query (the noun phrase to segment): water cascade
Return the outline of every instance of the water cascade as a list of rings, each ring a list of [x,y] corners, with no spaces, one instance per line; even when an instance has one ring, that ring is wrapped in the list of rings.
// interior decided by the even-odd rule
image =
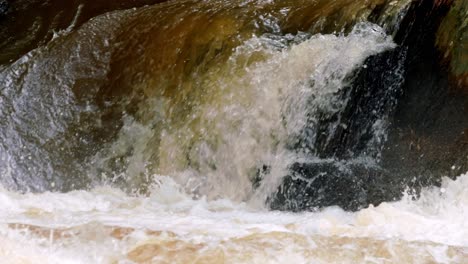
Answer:
[[[467,10],[465,1],[351,0],[242,0],[228,1],[164,0],[72,1],[0,0],[0,204],[0,255],[9,262],[74,263],[278,263],[294,260],[298,263],[412,262],[459,263],[468,258],[467,221],[468,117]]]

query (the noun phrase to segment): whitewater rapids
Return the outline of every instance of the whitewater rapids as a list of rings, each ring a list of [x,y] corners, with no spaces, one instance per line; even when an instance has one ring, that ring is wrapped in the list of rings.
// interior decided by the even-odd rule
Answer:
[[[195,200],[181,192],[181,188],[168,177],[158,176],[149,197],[131,197],[116,189],[105,187],[87,191],[76,191],[67,193],[20,194],[1,190],[0,201],[4,205],[0,210],[0,257],[3,263],[286,263],[396,263],[468,263],[468,173],[454,181],[445,179],[441,188],[425,189],[417,199],[408,195],[401,201],[383,204],[350,214],[332,206],[321,211],[296,214],[284,212],[271,212],[247,203],[235,204],[227,200]]]
[[[378,167],[381,149],[386,140],[393,105],[372,117],[363,151],[342,162],[315,149],[315,141],[332,142],[337,128],[347,126],[337,117],[346,107],[350,97],[339,97],[353,83],[350,78],[361,69],[372,68],[365,63],[371,57],[400,48],[393,40],[392,29],[397,29],[411,1],[362,1],[341,1],[342,6],[328,1],[239,1],[238,5],[223,1],[183,1],[112,12],[97,17],[77,28],[55,32],[47,45],[38,47],[0,70],[0,129],[0,263],[350,263],[468,263],[468,173],[454,179],[444,178],[440,187],[425,188],[420,193],[408,189],[401,200],[350,212],[334,207],[299,213],[271,211],[266,201],[276,191],[293,163],[330,162]],[[312,129],[324,116],[330,118],[325,139]],[[394,87],[398,87],[404,80],[399,63],[391,69]],[[454,175],[461,172],[455,163],[452,168]],[[381,11],[380,20],[373,16]],[[370,18],[379,25],[367,22]]]

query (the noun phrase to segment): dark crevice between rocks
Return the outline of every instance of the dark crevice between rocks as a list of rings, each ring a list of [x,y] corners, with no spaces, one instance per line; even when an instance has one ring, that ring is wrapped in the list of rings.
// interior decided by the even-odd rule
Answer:
[[[358,210],[367,206],[400,199],[405,190],[412,190],[417,194],[421,187],[439,184],[443,176],[456,176],[468,170],[468,126],[467,97],[451,88],[446,67],[439,63],[441,57],[435,46],[435,34],[441,20],[449,10],[450,6],[431,1],[420,1],[412,4],[401,24],[395,38],[398,48],[368,58],[363,67],[354,72],[352,85],[342,90],[340,96],[349,101],[343,111],[334,116],[322,117],[317,124],[311,124],[309,128],[317,139],[309,151],[324,161],[320,162],[296,163],[291,166],[280,187],[266,200],[271,209],[296,211],[311,210],[336,204],[346,210]],[[374,126],[378,120],[388,121],[388,139],[380,144],[375,142]],[[338,119],[343,123],[332,131],[332,135],[326,132]],[[359,157],[371,157],[375,164],[359,161]],[[302,137],[296,147],[302,146],[308,139]]]
[[[418,8],[413,9],[409,15],[417,19],[412,23],[407,21],[413,28],[411,34],[398,34],[396,40],[409,47],[409,57],[405,67],[407,69],[406,80],[403,88],[404,92],[399,101],[393,124],[388,133],[388,141],[382,153],[382,166],[388,169],[391,174],[407,182],[408,186],[417,192],[421,187],[440,184],[442,176],[449,176],[454,178],[468,170],[468,96],[456,87],[457,83],[451,82],[449,68],[443,62],[443,56],[435,46],[436,33],[441,21],[451,6],[446,5],[440,5],[435,8],[431,1],[424,1]]]

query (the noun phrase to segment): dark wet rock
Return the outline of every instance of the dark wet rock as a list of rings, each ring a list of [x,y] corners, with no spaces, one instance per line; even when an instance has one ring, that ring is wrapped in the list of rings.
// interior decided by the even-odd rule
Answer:
[[[285,177],[283,183],[274,195],[269,198],[270,209],[279,210],[297,211],[310,210],[314,210],[322,207],[333,206],[339,206],[346,210],[357,210],[366,207],[370,204],[377,205],[385,201],[391,201],[401,197],[404,190],[404,185],[398,182],[394,182],[393,178],[385,171],[377,167],[365,165],[364,163],[331,161],[323,161],[321,162],[297,163],[291,166],[289,175]]]
[[[112,11],[125,9],[163,2],[167,0],[118,0],[114,1],[100,0],[72,0],[68,1],[58,0],[18,0],[14,1],[4,0],[0,0],[0,65],[12,62],[31,50],[45,44],[53,38],[54,34],[62,30],[71,30],[77,28],[90,19],[101,14]]]
[[[387,124],[387,119],[395,110],[397,99],[400,94],[404,76],[404,61],[406,57],[406,48],[397,48],[371,57],[364,62],[363,66],[350,76],[353,80],[351,86],[343,88],[339,96],[341,101],[347,102],[341,111],[330,116],[326,115],[321,116],[319,121],[311,127],[305,127],[309,130],[316,129],[316,133],[314,145],[310,147],[310,152],[321,158],[328,158],[349,159],[363,155],[377,158],[384,143],[384,135],[380,134]],[[303,133],[299,146],[308,145],[302,141],[308,137]]]
[[[322,117],[317,124],[311,124],[306,130],[317,131],[316,140],[312,146],[308,146],[309,152],[323,159],[332,159],[326,162],[294,164],[290,169],[290,174],[286,176],[278,190],[270,196],[267,202],[272,209],[297,211],[308,210],[334,205],[339,206],[346,210],[357,210],[372,204],[377,205],[385,201],[391,201],[400,198],[405,187],[404,179],[394,178],[377,164],[370,166],[355,163],[353,159],[357,157],[366,157],[373,161],[378,160],[385,140],[384,133],[388,118],[394,112],[396,105],[396,100],[401,93],[404,73],[403,65],[406,53],[404,48],[399,48],[370,57],[366,60],[362,68],[353,73],[353,85],[344,88],[341,92],[340,97],[348,102],[342,111],[326,118]],[[308,143],[305,132],[296,146],[302,151],[302,147]]]
[[[6,0],[0,0],[0,19],[4,18],[8,13],[10,8],[9,7],[9,2]]]
[[[371,204],[377,205],[382,202],[398,199],[406,188],[416,192],[426,186],[438,185],[443,176],[455,177],[468,170],[468,96],[454,86],[459,86],[460,82],[455,83],[450,80],[450,70],[441,63],[442,54],[435,47],[437,30],[450,8],[450,2],[428,1],[414,2],[406,14],[395,37],[395,41],[400,45],[397,49],[371,57],[364,64],[367,68],[356,71],[351,86],[342,91],[343,98],[350,98],[345,108],[334,116],[322,116],[319,122],[311,123],[293,149],[299,149],[305,144],[313,157],[341,160],[339,162],[294,164],[278,190],[267,199],[272,209],[300,211],[309,210],[336,204],[346,210],[356,210]],[[362,156],[370,157],[377,163],[373,168],[348,166],[343,170],[341,164],[347,164],[354,158]],[[374,126],[378,120],[387,121],[384,136],[376,139]]]
[[[468,115],[468,96],[465,91],[468,87],[452,79],[453,73],[453,65],[448,65],[443,62],[447,50],[440,52],[440,29],[452,14],[452,9],[461,3],[455,1],[454,6],[440,6],[436,9],[428,3],[421,5],[419,11],[415,8],[411,15],[417,19],[406,23],[412,25],[414,33],[398,36],[397,40],[408,46],[409,59],[405,66],[407,70],[406,81],[403,88],[404,93],[399,100],[397,110],[393,118],[393,123],[388,133],[388,140],[382,154],[382,165],[390,171],[396,177],[414,179],[411,188],[418,189],[425,186],[438,185],[442,176],[456,177],[468,170],[468,145],[467,141]],[[454,59],[459,61],[464,55],[458,54]],[[445,32],[449,35],[457,32]],[[431,16],[425,16],[421,14],[431,14]],[[449,7],[451,11],[447,14]]]

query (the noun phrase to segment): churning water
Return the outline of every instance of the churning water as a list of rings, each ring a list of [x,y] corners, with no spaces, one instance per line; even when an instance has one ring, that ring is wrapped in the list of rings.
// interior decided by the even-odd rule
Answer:
[[[270,16],[259,16],[260,20],[237,25],[232,17],[212,15],[217,36],[207,29],[205,34],[191,35],[190,23],[195,23],[196,8],[175,18],[174,29],[151,23],[151,13],[166,18],[183,11],[178,5],[170,4],[159,9],[150,7],[111,13],[94,19],[75,32],[72,27],[63,32],[58,32],[47,46],[36,49],[0,71],[1,80],[6,84],[0,92],[0,112],[4,118],[0,123],[4,127],[0,147],[1,175],[4,188],[0,189],[0,263],[377,263],[468,263],[468,173],[453,180],[445,177],[441,187],[424,188],[418,196],[404,194],[402,200],[373,206],[349,213],[335,206],[302,213],[271,211],[265,203],[281,184],[291,165],[298,162],[336,162],[331,158],[319,158],[314,143],[319,140],[310,130],[325,116],[335,116],[346,108],[349,99],[341,91],[352,84],[354,72],[367,68],[366,58],[397,48],[388,30],[369,22],[358,22],[347,31],[327,34],[298,32],[283,34],[278,17],[287,17],[291,9],[286,5]],[[374,167],[379,167],[379,152],[386,139],[389,111],[380,115],[371,126],[371,137],[364,152],[347,161]],[[131,37],[143,20],[150,24],[148,31],[171,32],[175,37],[152,47],[148,43],[163,41],[157,38],[129,44],[137,56],[128,68],[120,47],[127,44],[112,30],[125,28],[124,37]],[[177,76],[166,75],[157,63],[138,64],[138,60],[148,60],[152,56],[161,59]],[[250,4],[259,9],[275,1],[240,1],[239,8]],[[329,122],[327,135],[332,135],[342,123],[340,119]],[[399,85],[403,78],[396,66],[394,85]],[[116,89],[109,92],[102,88],[103,79]],[[118,73],[137,72],[130,81]],[[174,49],[163,46],[173,41]],[[332,140],[326,136],[319,139],[326,142]],[[255,30],[244,26],[252,22]],[[132,92],[124,91],[128,82]],[[258,34],[259,27],[268,33]],[[194,51],[186,43],[195,45]]]
[[[466,263],[468,256],[468,206],[468,175],[462,175],[455,181],[445,179],[442,188],[425,189],[417,200],[407,196],[400,202],[386,203],[351,213],[332,207],[313,213],[302,213],[272,212],[244,203],[235,203],[227,199],[209,201],[205,199],[195,200],[183,192],[181,187],[167,176],[156,177],[157,181],[148,197],[131,197],[119,190],[106,187],[99,188],[89,191],[74,191],[66,194],[50,193],[21,195],[3,190],[0,195],[0,200],[3,206],[0,210],[2,222],[0,226],[0,255],[4,263],[283,263],[287,261],[298,263]]]

